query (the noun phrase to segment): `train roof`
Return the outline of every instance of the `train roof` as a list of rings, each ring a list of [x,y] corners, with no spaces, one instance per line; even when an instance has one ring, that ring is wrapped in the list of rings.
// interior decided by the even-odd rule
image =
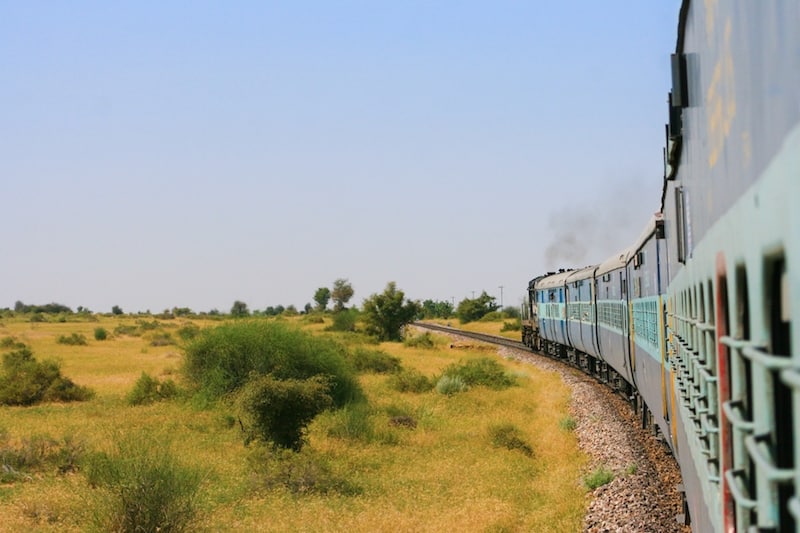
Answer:
[[[598,265],[592,265],[576,270],[572,271],[566,279],[567,282],[583,280],[592,278],[596,269],[598,268]]]
[[[540,279],[535,285],[535,289],[543,289],[552,288],[556,287],[563,286],[566,280],[574,271],[572,269],[567,271],[561,272],[546,276]]]
[[[594,275],[600,276],[614,270],[624,268],[630,259],[652,236],[656,230],[659,221],[663,221],[663,216],[659,211],[651,217],[634,244],[622,250],[599,265]]]
[[[624,268],[627,263],[628,258],[634,250],[632,246],[622,250],[599,265],[595,274],[596,276],[600,276],[614,270]]]
[[[640,249],[653,235],[658,224],[663,224],[663,214],[660,212],[656,212],[650,219],[631,249],[634,253]]]

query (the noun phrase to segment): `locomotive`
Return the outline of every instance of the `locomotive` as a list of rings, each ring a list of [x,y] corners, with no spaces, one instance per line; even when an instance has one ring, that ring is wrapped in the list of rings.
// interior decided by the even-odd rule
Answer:
[[[800,1],[683,1],[680,8],[675,52],[671,55],[672,87],[669,93],[660,208],[633,244],[600,264],[538,276],[529,282],[523,320],[522,341],[531,348],[579,367],[629,398],[640,414],[643,425],[654,429],[668,445],[682,472],[686,522],[696,531],[800,531],[800,326],[800,209],[793,205],[800,201],[800,28]]]

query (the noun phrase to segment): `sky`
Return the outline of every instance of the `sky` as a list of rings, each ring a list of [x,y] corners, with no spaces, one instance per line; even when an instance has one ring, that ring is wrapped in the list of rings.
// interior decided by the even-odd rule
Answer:
[[[195,311],[229,310],[236,299],[255,309],[311,303],[316,290],[344,277],[353,285],[356,306],[393,280],[409,299],[459,301],[487,292],[506,307],[520,305],[529,280],[551,269],[597,264],[634,241],[660,203],[671,54],[675,48],[679,1],[460,1],[404,0],[59,2],[0,0],[0,308],[54,302],[108,313],[115,304],[128,312],[188,307]]]

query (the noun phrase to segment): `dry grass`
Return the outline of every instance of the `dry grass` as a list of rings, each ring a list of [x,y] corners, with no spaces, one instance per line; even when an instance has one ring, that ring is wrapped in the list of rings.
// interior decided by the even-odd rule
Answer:
[[[89,449],[109,449],[115,435],[126,432],[147,431],[167,436],[182,461],[203,469],[202,526],[209,531],[554,531],[579,531],[585,508],[585,492],[580,476],[586,460],[579,451],[573,432],[560,431],[559,422],[568,415],[569,391],[557,376],[514,361],[502,361],[509,371],[519,376],[519,386],[502,391],[477,388],[448,398],[437,393],[401,394],[389,389],[386,375],[365,375],[360,378],[373,410],[370,418],[377,432],[392,436],[375,442],[346,441],[327,436],[333,415],[321,415],[311,426],[309,447],[326,458],[364,492],[358,496],[320,495],[293,495],[284,490],[256,491],[248,484],[247,450],[243,446],[236,426],[230,426],[224,409],[198,410],[183,402],[166,402],[130,408],[124,398],[144,370],[154,377],[180,380],[181,349],[176,346],[152,347],[144,337],[109,336],[106,341],[94,341],[93,328],[103,326],[111,333],[120,322],[134,325],[134,319],[105,317],[98,323],[26,323],[3,320],[0,338],[11,335],[31,346],[37,358],[58,357],[63,373],[77,383],[95,388],[98,397],[86,403],[18,408],[0,407],[0,425],[14,440],[41,433],[57,439],[69,433],[85,440]],[[84,531],[89,523],[86,510],[92,494],[80,472],[65,476],[43,471],[29,481],[0,485],[0,531]],[[407,348],[397,343],[384,343],[379,348],[402,359],[403,365],[431,376],[453,363],[471,355],[469,350],[450,350],[447,343],[435,350]],[[515,424],[533,448],[533,458],[491,445],[488,428],[499,422]],[[390,426],[390,414],[399,410],[415,418],[415,429]],[[83,332],[90,346],[57,345],[57,336]],[[171,332],[179,321],[163,321]],[[195,321],[201,327],[214,324]]]

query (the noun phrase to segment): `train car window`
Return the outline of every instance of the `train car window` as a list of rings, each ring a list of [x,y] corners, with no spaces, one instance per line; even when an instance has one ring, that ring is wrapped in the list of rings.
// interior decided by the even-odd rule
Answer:
[[[643,250],[638,252],[637,252],[634,257],[633,263],[634,265],[634,269],[639,269],[643,264],[644,266],[644,259],[645,255]]]

